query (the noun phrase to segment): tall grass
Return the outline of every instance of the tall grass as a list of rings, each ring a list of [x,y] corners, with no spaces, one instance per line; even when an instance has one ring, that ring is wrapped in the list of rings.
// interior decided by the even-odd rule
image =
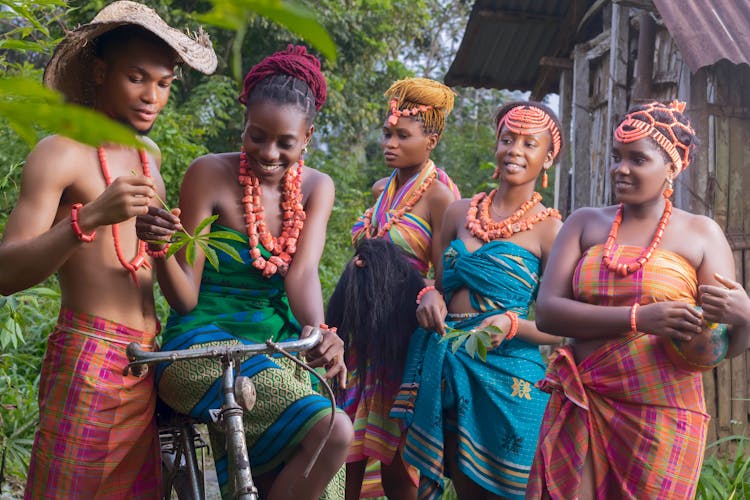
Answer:
[[[741,435],[733,435],[715,441],[707,446],[706,455],[697,488],[696,500],[738,500],[750,499],[750,453],[746,453],[746,442],[750,439]],[[725,443],[736,443],[736,449],[732,455],[724,456],[719,452],[719,445]]]

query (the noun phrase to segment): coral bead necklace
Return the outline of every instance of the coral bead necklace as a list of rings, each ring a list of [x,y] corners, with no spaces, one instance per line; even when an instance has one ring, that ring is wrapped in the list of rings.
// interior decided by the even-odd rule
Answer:
[[[623,214],[623,204],[619,205],[609,234],[604,246],[602,258],[602,262],[611,272],[615,272],[624,277],[641,269],[650,258],[654,251],[660,243],[666,226],[672,213],[672,204],[670,200],[666,199],[663,213],[651,242],[647,248],[643,250],[639,257],[628,263],[623,263],[613,260],[613,249],[622,220]]]
[[[111,225],[115,249],[119,261],[124,268],[129,271],[134,282],[138,286],[137,272],[141,267],[150,268],[150,264],[146,259],[146,242],[139,240],[138,245],[138,249],[135,257],[129,261],[124,257],[121,247],[120,240],[119,227],[117,223]],[[107,186],[112,185],[112,180],[108,165],[104,147],[97,147],[101,170]],[[151,177],[148,159],[145,150],[139,150],[139,154],[142,166],[144,176]]]
[[[525,202],[510,217],[494,222],[489,212],[498,189],[494,189],[488,194],[483,192],[477,194],[473,197],[466,216],[466,226],[473,235],[484,242],[489,242],[498,238],[509,238],[516,233],[529,230],[537,223],[549,217],[561,219],[561,214],[556,210],[549,207],[530,217],[524,217],[541,202],[542,197],[538,192],[534,192],[530,199]]]
[[[259,179],[249,166],[244,147],[240,154],[239,182],[243,187],[242,203],[252,264],[255,268],[261,270],[264,277],[269,278],[278,272],[281,276],[285,276],[296,250],[296,245],[306,217],[302,203],[302,174],[304,162],[301,157],[298,164],[288,169],[284,176],[281,205],[282,213],[281,234],[277,237],[272,236],[266,226],[264,210],[261,200],[262,192]],[[259,243],[272,254],[267,260],[261,254]]]
[[[390,215],[386,223],[381,226],[373,233],[372,222],[374,207],[371,207],[366,210],[363,217],[364,227],[363,233],[366,239],[377,238],[381,238],[390,230],[393,225],[398,224],[404,214],[411,211],[414,206],[418,203],[425,193],[430,187],[437,177],[437,173],[433,171],[426,177],[402,207]]]

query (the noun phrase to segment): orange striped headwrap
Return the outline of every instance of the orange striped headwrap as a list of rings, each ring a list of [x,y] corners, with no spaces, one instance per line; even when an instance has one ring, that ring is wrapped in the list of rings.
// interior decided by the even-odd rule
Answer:
[[[553,154],[553,161],[558,155],[561,148],[561,133],[554,119],[544,110],[535,106],[527,104],[523,104],[512,108],[498,121],[496,133],[498,138],[503,125],[514,134],[527,135],[537,134],[548,130],[552,138]]]
[[[680,142],[675,130],[682,129],[694,137],[696,133],[689,122],[681,123],[674,113],[683,113],[686,103],[674,100],[668,105],[663,104],[656,101],[647,104],[634,111],[628,113],[615,130],[614,135],[615,140],[621,143],[630,143],[648,137],[654,140],[666,153],[680,172],[689,166],[691,145]],[[662,116],[657,120],[656,111]]]

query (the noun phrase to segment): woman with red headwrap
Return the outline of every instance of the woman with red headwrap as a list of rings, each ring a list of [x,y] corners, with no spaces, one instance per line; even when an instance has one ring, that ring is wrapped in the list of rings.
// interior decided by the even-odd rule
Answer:
[[[709,369],[726,356],[738,355],[748,348],[750,301],[741,286],[734,281],[734,258],[720,227],[710,219],[671,207],[672,181],[691,163],[698,138],[683,112],[684,102],[666,105],[656,102],[632,108],[614,132],[611,175],[618,206],[580,209],[569,217],[555,242],[537,300],[536,321],[540,328],[574,340],[552,354],[545,379],[537,385],[550,395],[526,498],[582,499],[605,498],[693,498],[703,458],[708,420],[703,394],[701,370]]]
[[[314,131],[312,120],[326,99],[326,82],[320,71],[320,62],[302,47],[291,47],[264,59],[247,74],[240,100],[247,108],[240,152],[213,154],[196,159],[186,173],[180,192],[181,223],[191,234],[203,218],[219,215],[211,229],[232,233],[237,241],[229,242],[245,261],[240,264],[218,251],[219,270],[206,265],[206,256],[198,248],[194,265],[188,265],[183,252],[174,259],[156,259],[156,269],[161,287],[173,310],[163,336],[164,350],[182,349],[194,346],[279,341],[310,333],[308,325],[318,325],[325,319],[318,267],[325,240],[326,227],[334,199],[334,186],[329,176],[304,165],[302,154]],[[262,497],[272,498],[344,498],[343,464],[352,438],[352,425],[345,413],[336,414],[333,432],[308,478],[302,474],[327,430],[330,407],[328,401],[313,390],[308,374],[286,359],[257,356],[242,362],[241,373],[253,379],[258,401],[244,419],[249,453]],[[160,366],[156,374],[160,397],[175,410],[210,422],[209,411],[220,406],[219,362],[195,360]],[[328,333],[317,350],[307,355],[311,366],[326,366],[326,378],[338,376],[343,385],[346,379],[342,340]],[[146,241],[165,240],[179,227],[165,210],[151,206],[148,215],[138,219],[139,237]],[[211,432],[213,450],[223,495],[227,495],[227,460],[222,433]],[[152,244],[151,253],[163,257],[165,250]]]

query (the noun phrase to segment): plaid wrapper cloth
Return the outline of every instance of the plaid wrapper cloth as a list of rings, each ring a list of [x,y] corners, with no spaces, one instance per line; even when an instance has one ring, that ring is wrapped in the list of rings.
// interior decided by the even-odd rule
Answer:
[[[702,463],[709,415],[706,415],[701,373],[679,370],[669,361],[658,336],[638,332],[608,342],[577,365],[570,347],[562,347],[552,355],[545,379],[537,386],[551,393],[529,482],[526,499],[570,499],[578,497],[582,471],[587,452],[592,457],[597,498],[616,499],[693,499]],[[674,253],[657,249],[644,268],[629,276],[621,277],[609,272],[601,262],[602,248],[598,245],[588,250],[581,260],[574,275],[573,289],[577,300],[603,305],[624,306],[637,302],[644,304],[660,301],[682,301],[694,304],[697,291],[696,272],[685,259]],[[614,256],[627,262],[639,255],[642,248],[619,246]]]
[[[160,457],[154,413],[155,399],[153,372],[142,378],[122,375],[127,361],[125,349],[129,342],[140,342],[144,348],[153,348],[155,333],[145,333],[96,317],[63,309],[60,313],[57,326],[49,338],[41,372],[39,392],[40,422],[35,439],[25,495],[25,499],[153,499],[161,497]]]

